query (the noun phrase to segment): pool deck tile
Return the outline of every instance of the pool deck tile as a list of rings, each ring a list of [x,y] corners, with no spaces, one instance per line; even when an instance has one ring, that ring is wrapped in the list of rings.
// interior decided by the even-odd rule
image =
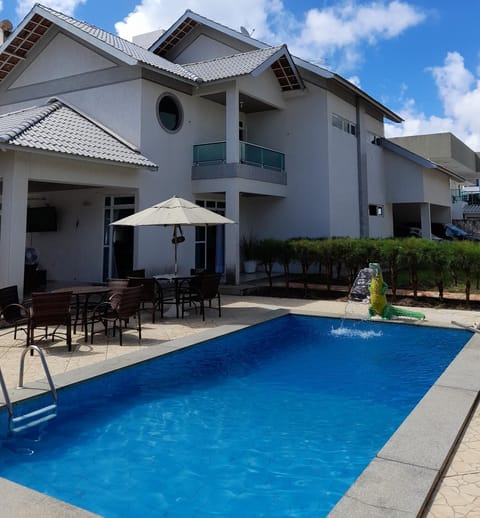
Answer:
[[[459,436],[459,430],[463,429],[470,412],[476,400],[476,394],[472,392],[442,387],[434,385],[398,429],[376,456],[382,459],[422,467],[438,471],[444,467],[446,457],[450,454],[452,446]]]
[[[368,467],[360,476],[345,496],[329,515],[329,518],[342,518],[346,517],[365,518],[376,516],[387,518],[395,515],[409,517],[417,516],[418,510],[422,505],[426,494],[434,482],[436,475],[435,470],[383,459],[377,457],[370,463]]]
[[[400,518],[418,516],[423,518],[480,517],[480,410],[475,406],[480,387],[480,334],[472,333],[474,337],[398,430],[331,513],[331,517]],[[366,304],[332,301],[320,301],[224,295],[221,318],[209,312],[205,321],[193,314],[184,319],[166,318],[153,325],[146,314],[142,327],[142,343],[134,331],[125,333],[124,346],[120,347],[117,338],[106,339],[96,334],[93,345],[86,344],[80,335],[75,335],[73,351],[69,353],[63,341],[44,347],[48,364],[57,388],[134,362],[141,361],[276,317],[286,312],[346,318],[367,318],[368,313]],[[47,385],[38,355],[25,357],[25,389],[17,389],[20,360],[26,335],[20,331],[15,341],[11,329],[0,329],[0,363],[12,400],[16,401],[44,391]],[[8,516],[53,518],[74,516],[87,518],[95,515],[0,478],[0,501]],[[409,324],[460,328],[454,322],[469,327],[480,320],[480,312],[421,308],[427,317],[425,322],[408,320]],[[431,495],[430,503],[420,515],[418,511]],[[446,457],[454,446],[454,453],[446,464]],[[431,489],[438,478],[439,484]]]
[[[1,508],[0,515],[5,518],[9,517],[13,518],[81,518],[98,518],[99,515],[83,510],[77,508],[59,500],[54,499],[41,493],[24,487],[7,480],[3,479],[0,488],[0,494]]]

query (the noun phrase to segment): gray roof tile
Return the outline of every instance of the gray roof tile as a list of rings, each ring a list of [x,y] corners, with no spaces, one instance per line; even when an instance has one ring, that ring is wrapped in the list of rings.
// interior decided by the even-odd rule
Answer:
[[[135,60],[192,81],[196,81],[199,79],[192,72],[188,71],[180,65],[169,61],[135,44],[94,26],[85,22],[77,20],[60,12],[40,4],[38,7],[74,27],[92,36],[106,44],[124,53]]]
[[[260,66],[270,57],[280,50],[283,46],[278,46],[246,52],[195,63],[184,64],[183,67],[197,76],[202,78],[204,82],[219,80],[242,75],[250,74]]]
[[[95,122],[60,101],[56,100],[44,105],[30,108],[0,116],[0,142],[10,145],[83,157],[155,169],[157,165]]]

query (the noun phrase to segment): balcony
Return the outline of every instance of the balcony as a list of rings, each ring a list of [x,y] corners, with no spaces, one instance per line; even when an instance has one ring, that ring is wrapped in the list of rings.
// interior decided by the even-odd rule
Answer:
[[[192,179],[196,180],[203,179],[237,177],[286,185],[285,157],[283,153],[246,142],[239,142],[240,159],[239,164],[226,164],[226,142],[223,141],[193,146],[193,158]]]

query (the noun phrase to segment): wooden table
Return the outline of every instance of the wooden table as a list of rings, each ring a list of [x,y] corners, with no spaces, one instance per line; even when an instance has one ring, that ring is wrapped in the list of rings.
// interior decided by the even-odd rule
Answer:
[[[72,295],[75,296],[75,316],[73,330],[76,334],[76,328],[79,321],[81,321],[85,336],[85,342],[88,342],[88,305],[90,296],[106,294],[110,292],[110,288],[103,285],[95,285],[87,286],[81,285],[83,286],[77,286],[67,287],[51,290],[56,293],[63,292],[72,292]],[[84,296],[83,303],[81,302],[80,298]]]

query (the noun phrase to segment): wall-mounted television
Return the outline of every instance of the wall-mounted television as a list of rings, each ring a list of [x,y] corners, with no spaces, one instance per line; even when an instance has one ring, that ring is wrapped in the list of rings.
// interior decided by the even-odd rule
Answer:
[[[55,207],[35,207],[27,209],[27,225],[26,232],[48,232],[57,231],[57,215]]]

